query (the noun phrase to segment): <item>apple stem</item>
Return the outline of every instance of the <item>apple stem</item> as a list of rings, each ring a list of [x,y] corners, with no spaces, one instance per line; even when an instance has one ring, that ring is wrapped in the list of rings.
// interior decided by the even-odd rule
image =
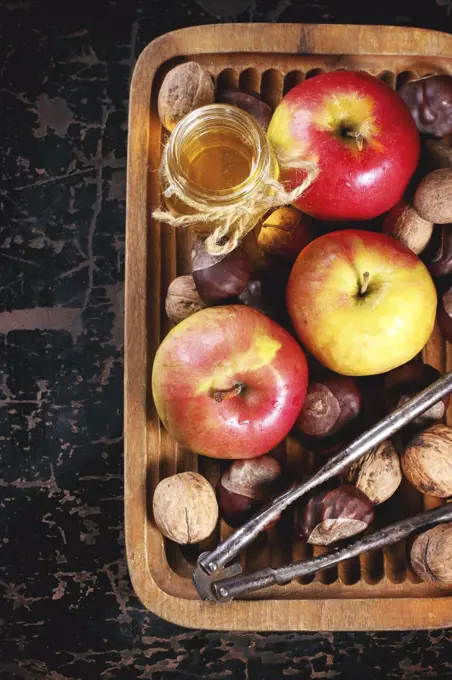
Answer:
[[[365,271],[362,275],[362,280],[360,284],[359,294],[360,296],[364,296],[367,291],[369,283],[369,272]]]
[[[346,131],[346,135],[355,139],[357,146],[357,147],[360,152],[363,148],[364,142],[364,137],[362,133],[360,132],[350,131]]]
[[[241,383],[236,383],[233,387],[225,390],[214,390],[213,396],[216,402],[221,403],[221,402],[232,398],[239,395],[242,391],[244,389],[244,385]]]

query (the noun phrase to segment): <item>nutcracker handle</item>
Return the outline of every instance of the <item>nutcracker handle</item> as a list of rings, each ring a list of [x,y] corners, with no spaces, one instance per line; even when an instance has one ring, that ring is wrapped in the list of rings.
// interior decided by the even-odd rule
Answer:
[[[284,585],[297,578],[312,574],[319,570],[331,567],[343,561],[357,556],[365,552],[372,551],[395,543],[407,537],[415,531],[433,526],[439,523],[452,521],[452,502],[434,509],[426,511],[415,516],[403,520],[377,531],[346,547],[338,548],[327,554],[309,560],[295,562],[289,565],[274,569],[268,568],[251,573],[215,581],[211,585],[213,600],[217,602],[226,602],[243,595],[275,584]]]
[[[307,481],[291,487],[278,496],[273,501],[216,547],[213,551],[204,553],[199,557],[197,569],[209,575],[215,574],[235,557],[244,547],[250,543],[291,504],[304,495],[345,470],[369,451],[387,439],[452,391],[452,371],[449,371],[411,399],[388,415],[329,460],[322,468]]]

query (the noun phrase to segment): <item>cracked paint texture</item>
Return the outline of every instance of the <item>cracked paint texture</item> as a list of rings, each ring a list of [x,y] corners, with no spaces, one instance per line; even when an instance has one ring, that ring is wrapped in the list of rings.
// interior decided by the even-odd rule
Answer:
[[[408,0],[372,1],[357,9],[345,3],[292,0],[59,0],[4,0],[0,5],[1,178],[0,202],[0,680],[155,680],[200,678],[250,680],[293,678],[399,679],[452,677],[452,639],[449,631],[353,634],[306,633],[226,634],[184,630],[159,619],[141,607],[130,584],[124,551],[122,403],[123,357],[123,305],[127,112],[130,77],[137,55],[154,37],[176,28],[219,21],[313,21],[404,24],[452,30],[449,0],[413,3]]]

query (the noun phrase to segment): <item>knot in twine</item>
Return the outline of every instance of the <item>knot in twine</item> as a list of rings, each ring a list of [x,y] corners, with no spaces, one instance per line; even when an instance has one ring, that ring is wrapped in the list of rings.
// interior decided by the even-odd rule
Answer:
[[[270,176],[264,177],[253,195],[242,202],[238,202],[233,205],[216,207],[209,206],[201,210],[199,204],[188,197],[177,187],[169,182],[169,175],[165,160],[165,153],[162,173],[164,179],[168,180],[168,187],[164,193],[167,198],[174,196],[179,200],[195,210],[194,214],[176,216],[167,210],[157,209],[152,212],[154,218],[175,227],[199,227],[203,225],[207,227],[217,225],[205,241],[205,248],[211,255],[224,256],[233,251],[248,232],[252,230],[256,223],[256,217],[264,215],[268,210],[292,203],[300,197],[316,179],[319,173],[319,167],[314,162],[293,159],[286,157],[277,156],[279,168],[292,168],[305,170],[306,175],[302,182],[292,191],[287,191],[284,184]]]

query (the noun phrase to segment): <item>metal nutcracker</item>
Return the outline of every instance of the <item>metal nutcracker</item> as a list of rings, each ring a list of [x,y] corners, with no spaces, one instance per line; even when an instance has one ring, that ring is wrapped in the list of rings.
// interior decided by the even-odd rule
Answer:
[[[293,563],[276,569],[268,568],[249,574],[241,575],[241,567],[234,559],[243,548],[253,541],[268,524],[277,518],[290,504],[343,471],[373,448],[391,436],[452,391],[452,371],[449,371],[402,406],[398,408],[356,439],[331,459],[307,481],[291,487],[278,496],[267,506],[220,544],[213,551],[203,553],[199,556],[193,578],[200,598],[217,602],[227,602],[240,595],[275,584],[285,584],[296,578],[310,574],[362,553],[395,543],[415,531],[441,522],[452,521],[452,504],[448,504],[389,526],[346,547],[337,549],[328,554],[310,560]]]

